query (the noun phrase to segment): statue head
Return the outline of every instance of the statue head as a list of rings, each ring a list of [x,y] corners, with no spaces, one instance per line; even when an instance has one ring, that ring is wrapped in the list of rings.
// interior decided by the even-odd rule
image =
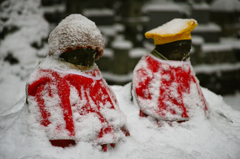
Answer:
[[[49,56],[53,56],[54,58],[59,59],[77,66],[81,69],[87,69],[94,65],[95,60],[98,60],[103,54],[104,45],[104,41],[100,31],[97,27],[94,22],[79,14],[72,14],[61,21],[55,29],[51,32],[48,40],[49,46]]]
[[[193,19],[173,19],[173,20],[163,25],[149,31],[145,33],[146,38],[151,38],[154,40],[154,44],[156,47],[155,49],[169,60],[173,60],[182,61],[186,60],[189,55],[189,54],[191,47],[191,31],[198,25],[196,21]]]

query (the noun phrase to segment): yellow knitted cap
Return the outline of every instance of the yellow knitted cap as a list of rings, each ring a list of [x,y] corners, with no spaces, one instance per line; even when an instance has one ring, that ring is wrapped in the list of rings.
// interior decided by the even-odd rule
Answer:
[[[159,45],[168,43],[181,40],[191,40],[191,31],[198,25],[196,20],[192,19],[174,19],[162,25],[157,28],[151,30],[145,33],[145,37],[154,39],[154,43],[155,45]]]

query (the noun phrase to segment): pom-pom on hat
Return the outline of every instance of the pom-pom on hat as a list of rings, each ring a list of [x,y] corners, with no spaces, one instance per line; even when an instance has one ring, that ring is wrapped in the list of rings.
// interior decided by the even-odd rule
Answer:
[[[191,31],[198,25],[196,20],[192,19],[174,19],[162,25],[157,28],[151,30],[145,33],[145,37],[154,39],[154,43],[155,45],[159,45],[168,43],[181,40],[191,40]]]
[[[95,24],[95,23],[80,14],[72,14],[67,17],[61,21],[55,29],[51,32],[48,40],[49,46],[49,55],[53,55],[54,57],[58,58],[60,54],[73,50],[81,48],[91,48],[97,51],[97,53],[95,59],[99,59],[103,54],[104,45],[104,41],[101,33]]]

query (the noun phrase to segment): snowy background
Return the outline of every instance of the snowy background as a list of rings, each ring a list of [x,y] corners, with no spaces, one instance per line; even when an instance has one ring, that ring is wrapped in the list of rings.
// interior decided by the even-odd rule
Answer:
[[[41,0],[10,0],[0,3],[5,6],[5,10],[1,10],[0,33],[5,29],[5,33],[0,43],[0,147],[0,158],[7,159],[17,158],[24,159],[37,158],[35,159],[60,158],[128,158],[236,158],[240,158],[240,138],[239,134],[240,128],[240,92],[233,95],[219,96],[204,88],[203,92],[210,105],[210,118],[206,119],[204,115],[200,114],[189,121],[182,124],[173,123],[173,127],[165,122],[162,127],[158,127],[151,118],[144,118],[142,119],[138,117],[138,108],[135,103],[130,101],[130,84],[123,86],[111,86],[117,95],[121,109],[128,118],[129,128],[131,136],[118,144],[115,149],[111,149],[105,153],[101,152],[101,148],[92,146],[90,143],[81,142],[75,147],[64,149],[51,146],[43,132],[27,127],[32,122],[28,120],[28,113],[27,108],[24,104],[25,100],[25,84],[29,75],[39,62],[48,52],[48,47],[46,42],[49,32],[49,25],[43,17],[43,11],[39,6]]]

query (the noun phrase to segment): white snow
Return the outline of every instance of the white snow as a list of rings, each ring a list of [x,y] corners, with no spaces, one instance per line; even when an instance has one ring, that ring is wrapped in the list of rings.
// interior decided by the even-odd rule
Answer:
[[[113,55],[113,50],[108,48],[104,48],[104,52],[103,57],[105,57],[112,58],[114,54]]]
[[[112,37],[116,35],[117,33],[117,29],[119,29],[111,26],[100,26],[98,27],[101,32],[105,35],[108,36],[112,36]]]
[[[39,8],[40,0],[11,0],[1,3],[0,19],[0,31],[4,28],[18,28],[10,34],[6,35],[2,40],[0,44],[0,88],[1,92],[0,101],[0,112],[7,109],[18,101],[25,93],[25,87],[26,79],[29,75],[31,71],[35,68],[40,59],[38,56],[38,53],[45,54],[38,50],[31,45],[35,43],[38,45],[42,45],[42,40],[48,37],[49,29],[49,25],[43,17],[43,11]],[[11,65],[3,59],[10,54],[19,61],[16,65]],[[2,19],[6,19],[6,21],[2,21]]]
[[[164,24],[163,25],[149,31],[146,33],[159,34],[162,36],[160,37],[167,37],[171,35],[173,35],[171,36],[178,34],[183,32],[181,31],[186,31],[190,30],[189,32],[194,28],[196,28],[192,26],[198,26],[197,25],[197,21],[196,21],[193,19],[182,19],[176,18]],[[188,23],[191,22],[191,28]]]
[[[209,10],[210,8],[210,6],[206,3],[201,3],[199,4],[193,4],[192,7],[193,9],[200,10]]]
[[[240,92],[238,92],[233,95],[225,95],[223,96],[223,100],[224,100],[226,104],[231,105],[232,108],[236,110],[240,111]]]
[[[152,11],[180,11],[182,10],[181,7],[178,6],[178,5],[171,3],[148,3],[150,4],[146,4],[143,8],[142,10],[144,14],[145,13]]]
[[[220,42],[224,44],[228,44],[232,45],[233,49],[240,49],[240,40],[233,38],[220,38]]]
[[[206,24],[200,24],[192,31],[193,33],[196,32],[220,32],[221,31],[221,27],[218,25],[213,23],[210,23]]]
[[[132,80],[132,72],[129,73],[125,75],[120,75],[108,72],[102,72],[102,76],[107,80],[119,82],[127,82]]]
[[[123,24],[117,23],[113,25],[113,26],[117,32],[123,32],[125,30],[125,26]]]
[[[113,41],[112,44],[111,44],[113,48],[120,49],[125,49],[123,50],[127,49],[131,49],[133,46],[133,45],[131,41],[122,39],[123,40],[117,39]]]
[[[145,48],[133,48],[135,49],[131,49],[129,53],[129,57],[132,58],[141,58],[145,53],[146,55],[147,51]]]
[[[217,0],[213,1],[213,2],[211,6],[211,10],[214,11],[225,12],[229,12],[240,11],[240,2],[237,0]]]
[[[105,8],[103,9],[88,9],[90,8],[83,10],[83,15],[87,17],[96,16],[113,16],[114,15],[114,11],[110,9]]]
[[[193,68],[196,73],[209,73],[209,74],[211,73],[223,71],[227,71],[238,70],[240,69],[240,64],[239,62],[237,63],[229,63],[219,64],[209,65],[205,64],[194,66]]]
[[[204,38],[200,36],[192,36],[192,43],[196,45],[203,45],[204,43]]]
[[[43,11],[46,13],[53,13],[53,14],[57,12],[65,12],[66,10],[66,5],[64,4],[56,4],[52,6],[45,6],[43,7]]]
[[[202,53],[217,52],[227,51],[231,51],[232,49],[233,48],[231,44],[223,43],[207,43],[203,45],[202,46]]]
[[[234,110],[229,106],[225,104],[221,96],[218,96],[206,89],[202,90],[210,106],[210,115],[208,119],[201,113],[194,116],[188,121],[180,124],[173,122],[170,126],[168,123],[164,123],[159,127],[151,117],[144,118],[140,118],[138,114],[139,110],[138,106],[130,100],[131,84],[123,86],[111,86],[116,94],[120,105],[120,109],[124,112],[128,120],[128,126],[130,130],[131,136],[118,143],[115,148],[109,148],[107,152],[102,152],[101,147],[84,141],[77,143],[76,147],[61,148],[51,146],[45,133],[41,129],[37,129],[30,117],[26,105],[24,105],[24,98],[10,109],[0,115],[0,158],[9,159],[13,158],[18,159],[29,158],[50,159],[91,158],[108,159],[112,158],[116,159],[120,159],[124,158],[128,159],[171,158],[194,158],[198,159],[209,158],[229,158],[236,159],[240,157],[240,153],[239,149],[240,143],[240,112]]]

